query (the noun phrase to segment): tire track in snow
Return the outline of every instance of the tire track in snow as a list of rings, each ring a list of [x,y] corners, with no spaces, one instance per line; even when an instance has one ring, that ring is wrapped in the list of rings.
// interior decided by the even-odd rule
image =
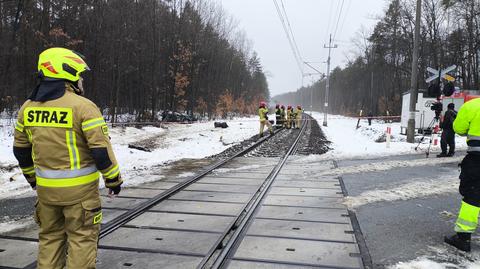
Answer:
[[[349,166],[341,167],[329,170],[326,170],[320,173],[311,173],[308,175],[313,175],[324,176],[328,175],[335,176],[339,176],[345,174],[351,174],[371,172],[384,171],[390,170],[396,168],[401,168],[423,166],[433,166],[441,164],[452,163],[459,163],[463,158],[463,156],[459,157],[447,158],[425,159],[420,159],[401,161],[392,161],[373,163],[361,164],[363,165]]]
[[[453,193],[458,192],[459,181],[458,177],[458,173],[452,173],[451,175],[437,178],[434,180],[425,180],[428,178],[418,178],[412,179],[412,182],[400,185],[396,187],[388,189],[379,189],[366,191],[357,196],[348,196],[344,198],[344,203],[347,207],[353,209],[368,204],[379,202],[389,202],[403,200],[407,200],[444,193]]]

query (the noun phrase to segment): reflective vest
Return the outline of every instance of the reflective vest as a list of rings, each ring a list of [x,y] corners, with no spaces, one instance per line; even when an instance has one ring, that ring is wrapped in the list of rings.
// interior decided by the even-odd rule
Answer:
[[[64,95],[56,99],[43,102],[27,100],[20,109],[15,127],[14,144],[14,151],[31,150],[31,160],[18,160],[23,173],[36,179],[38,199],[46,204],[65,205],[74,204],[80,202],[91,193],[98,193],[98,180],[101,173],[108,184],[109,180],[115,179],[120,173],[118,165],[110,143],[108,128],[102,115],[96,105],[89,100],[74,93],[72,87],[67,83]],[[118,185],[119,181],[113,184]]]
[[[454,131],[460,135],[467,135],[468,152],[475,152],[480,153],[480,98],[476,98],[478,99],[473,99],[467,102],[461,107],[453,124]]]

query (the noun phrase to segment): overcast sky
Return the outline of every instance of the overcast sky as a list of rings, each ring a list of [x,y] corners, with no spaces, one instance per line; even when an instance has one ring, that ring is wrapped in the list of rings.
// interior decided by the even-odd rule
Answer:
[[[328,35],[337,29],[335,41],[339,48],[332,50],[332,67],[345,65],[347,58],[355,48],[351,41],[363,26],[370,32],[387,5],[388,0],[282,0],[297,44],[301,55],[305,61],[316,62],[323,62],[327,60],[328,50],[323,48],[324,44],[328,44]],[[267,74],[270,91],[272,96],[298,89],[302,83],[302,77],[294,57],[276,10],[273,0],[216,0],[221,3],[224,9],[239,22],[239,28],[244,30],[247,36],[253,42],[253,48],[258,54]],[[326,73],[326,64],[318,63],[312,64],[320,71]],[[303,85],[309,85],[312,81],[313,77],[306,77]],[[338,21],[338,14],[343,1],[342,17]],[[305,73],[315,72],[305,67]],[[281,1],[277,1],[281,9]]]

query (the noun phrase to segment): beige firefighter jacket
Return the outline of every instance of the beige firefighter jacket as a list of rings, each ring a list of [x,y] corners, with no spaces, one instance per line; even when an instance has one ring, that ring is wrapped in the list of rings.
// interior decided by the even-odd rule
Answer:
[[[15,127],[14,148],[22,150],[31,148],[31,155],[33,162],[19,160],[20,167],[29,181],[36,180],[38,198],[42,203],[57,205],[71,205],[82,201],[93,194],[98,195],[98,180],[101,172],[108,188],[121,184],[119,168],[112,149],[108,133],[108,128],[97,106],[89,100],[74,93],[72,84],[66,83],[65,94],[59,98],[43,102],[27,100],[20,109]]]

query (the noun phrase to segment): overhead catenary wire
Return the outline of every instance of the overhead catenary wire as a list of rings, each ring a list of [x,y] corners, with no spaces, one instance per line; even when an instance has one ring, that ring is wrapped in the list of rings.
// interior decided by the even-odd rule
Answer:
[[[330,1],[329,15],[328,22],[325,34],[325,38],[323,39],[327,40],[329,35],[331,22],[332,18],[333,10],[333,1]]]
[[[341,16],[342,14],[345,0],[342,0],[339,12],[338,11],[338,16],[334,32],[333,33],[333,39],[335,39],[339,24],[340,21],[342,16]]]
[[[303,62],[303,58],[302,57],[296,41],[295,36],[293,33],[293,31],[289,20],[288,15],[285,8],[283,0],[280,0],[281,5],[286,22],[287,23],[287,27],[291,36],[294,46],[294,48],[301,63]],[[304,73],[303,70],[303,64],[302,67],[302,74]]]
[[[298,46],[297,46],[293,37],[293,31],[289,31],[286,21],[287,20],[283,17],[287,15],[286,14],[284,15],[277,1],[273,0],[275,7],[285,33],[291,49],[295,59],[298,67],[301,73],[303,74],[303,61],[300,54],[298,50]]]
[[[348,0],[348,2],[346,10],[345,10],[343,19],[341,25],[339,29],[339,33],[341,33],[344,27],[346,20],[348,16],[349,11],[351,6],[352,0]],[[341,41],[335,38],[335,41],[337,42]],[[335,36],[336,38],[336,35]]]

